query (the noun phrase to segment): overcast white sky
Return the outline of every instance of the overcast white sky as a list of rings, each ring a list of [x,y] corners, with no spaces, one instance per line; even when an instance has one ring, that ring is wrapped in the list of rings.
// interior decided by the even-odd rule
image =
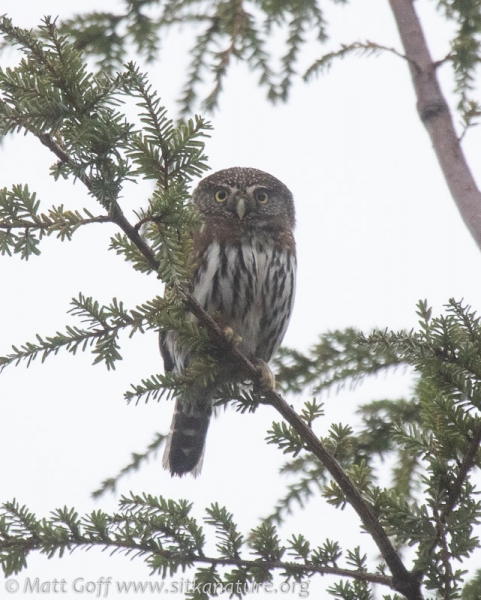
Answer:
[[[273,107],[264,100],[265,92],[242,65],[231,70],[217,113],[212,118],[214,132],[206,147],[213,171],[235,165],[256,167],[272,173],[287,184],[296,199],[299,272],[296,307],[284,344],[306,350],[324,330],[354,326],[368,331],[371,327],[410,328],[416,325],[415,303],[424,297],[439,311],[449,297],[462,298],[481,310],[480,254],[458,215],[417,114],[407,66],[403,60],[388,55],[369,59],[350,58],[336,64],[328,74],[308,85],[297,82],[289,104]],[[0,377],[2,412],[0,500],[16,498],[40,515],[67,504],[84,513],[94,509],[115,510],[120,493],[145,492],[194,501],[194,515],[202,517],[204,507],[216,499],[234,513],[245,532],[267,513],[288,482],[276,476],[283,457],[263,440],[275,414],[266,407],[254,415],[224,414],[212,424],[201,478],[173,480],[161,469],[160,457],[121,483],[118,495],[92,501],[89,493],[129,462],[131,452],[143,452],[156,431],[168,431],[173,403],[127,406],[122,397],[129,385],[162,370],[155,334],[124,339],[124,360],[114,373],[93,365],[91,355],[58,354],[43,365],[8,367]],[[48,335],[76,322],[66,315],[70,299],[81,292],[106,303],[116,296],[129,308],[160,293],[158,280],[135,272],[107,248],[114,229],[107,225],[82,229],[70,244],[45,240],[41,257],[26,261],[4,258],[1,264],[0,355],[7,353],[12,345],[34,340],[34,334]],[[0,146],[0,186],[26,182],[37,193],[45,208],[63,203],[67,208],[100,211],[79,183],[53,182],[47,171],[55,158],[33,138],[16,136]],[[401,48],[388,4],[379,0],[360,0],[350,6],[328,5],[326,11],[333,39],[323,49],[314,44],[305,49],[301,64],[306,67],[325,50],[359,39]],[[148,571],[142,562],[90,550],[54,562],[34,554],[27,570],[17,578],[22,589],[26,578],[96,581],[101,576],[122,580],[148,580]],[[360,541],[367,552],[376,552],[366,537],[357,535],[358,521],[348,508],[342,515],[315,498],[304,515],[288,524],[283,531],[305,533],[318,543],[331,536],[351,548]],[[174,118],[193,36],[191,28],[169,34],[159,63],[150,68],[151,80]],[[319,430],[326,431],[332,421],[356,424],[354,413],[358,401],[409,393],[409,378],[401,374],[377,380],[355,392],[326,397],[327,415]],[[43,15],[71,16],[74,4],[60,0],[3,0],[1,8],[20,26],[35,27]],[[442,58],[448,51],[448,30],[429,2],[417,1],[435,58]],[[479,172],[479,130],[470,132],[464,144],[473,172]],[[148,186],[126,187],[124,207],[146,205]],[[109,10],[118,4],[113,0],[83,0],[80,10]],[[442,72],[444,91],[449,95],[453,85],[446,67]],[[311,592],[322,590],[334,580],[327,578],[311,585]],[[2,60],[14,65],[18,56],[9,52]],[[0,597],[4,594],[0,575]]]

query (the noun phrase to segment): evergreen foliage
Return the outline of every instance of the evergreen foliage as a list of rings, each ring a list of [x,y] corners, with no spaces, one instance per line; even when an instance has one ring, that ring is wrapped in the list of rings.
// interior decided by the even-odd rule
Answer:
[[[78,228],[95,223],[111,223],[121,230],[112,237],[111,248],[142,273],[159,277],[165,284],[165,293],[130,310],[116,297],[107,306],[81,294],[73,300],[70,313],[82,323],[17,347],[0,359],[0,367],[47,358],[63,348],[73,353],[90,349],[96,362],[112,370],[121,356],[119,333],[177,330],[181,343],[201,356],[183,379],[170,374],[154,374],[126,392],[127,400],[146,401],[184,392],[191,381],[205,382],[212,376],[219,350],[238,362],[254,387],[227,386],[218,394],[218,404],[233,400],[239,412],[253,411],[262,403],[276,410],[283,419],[273,423],[266,439],[289,457],[282,470],[294,480],[269,517],[244,535],[228,509],[211,504],[202,525],[190,515],[191,503],[144,495],[121,498],[118,511],[111,515],[100,510],[80,517],[74,509],[60,508],[41,520],[16,501],[5,502],[0,512],[0,561],[7,576],[23,570],[32,551],[58,557],[76,548],[102,548],[145,559],[152,573],[164,578],[185,569],[195,569],[196,586],[191,595],[197,599],[218,595],[219,585],[239,598],[246,595],[252,585],[271,582],[275,574],[302,587],[321,573],[336,577],[328,591],[333,598],[373,599],[373,584],[382,584],[387,598],[422,599],[424,588],[445,599],[479,597],[480,575],[465,584],[464,559],[480,551],[476,528],[481,516],[481,504],[472,474],[481,466],[481,320],[467,304],[450,299],[444,314],[433,317],[426,301],[418,303],[419,328],[410,332],[375,331],[367,334],[351,329],[326,333],[307,355],[285,348],[277,359],[279,390],[291,394],[319,393],[355,384],[381,371],[405,367],[413,370],[415,381],[410,398],[376,399],[359,408],[362,424],[356,430],[346,424],[332,424],[326,436],[315,432],[323,415],[321,401],[309,398],[297,412],[273,389],[262,388],[260,372],[240,354],[226,332],[196,304],[189,291],[191,235],[200,218],[188,202],[190,181],[207,169],[202,143],[210,127],[201,117],[174,124],[147,79],[133,63],[116,74],[95,75],[88,70],[80,50],[96,51],[103,65],[118,66],[126,49],[119,29],[124,26],[149,59],[157,55],[159,30],[182,20],[208,25],[198,37],[182,105],[187,111],[195,101],[195,88],[210,64],[216,86],[205,104],[214,107],[231,57],[243,59],[259,71],[272,99],[287,97],[304,32],[311,26],[320,40],[326,35],[322,15],[315,2],[257,2],[263,30],[240,2],[164,2],[160,18],[147,17],[143,10],[156,8],[157,1],[129,1],[124,15],[94,14],[58,27],[48,17],[36,32],[18,29],[5,16],[0,23],[7,44],[17,46],[24,55],[16,69],[0,69],[0,132],[32,134],[57,157],[51,176],[80,181],[99,204],[99,216],[82,209],[46,208],[25,183],[0,191],[0,247],[4,256],[38,257],[43,237],[55,233],[60,241],[69,240]],[[285,541],[278,527],[309,500],[321,497],[339,510],[351,505],[379,549],[377,564],[370,564],[362,547],[344,548],[329,538],[317,548],[300,531]],[[471,18],[466,4],[442,5],[450,18],[459,20],[461,31],[454,60],[463,107],[477,61],[478,19]],[[124,182],[141,178],[152,179],[156,185],[146,209],[138,209],[135,224],[126,218],[119,199]],[[287,50],[276,75],[267,64],[266,38],[278,27],[288,27]],[[120,477],[144,464],[161,446],[165,436],[160,434],[116,476],[104,481],[95,496],[114,489]],[[133,98],[139,108],[137,121],[130,122],[121,109],[126,98]],[[389,486],[380,478],[379,457],[392,467]],[[206,551],[206,532],[211,529],[218,540],[214,556]],[[80,23],[74,45],[63,35]],[[228,49],[214,53],[214,45],[230,39]],[[198,318],[196,324],[184,318],[188,310]],[[377,50],[367,45],[352,50]]]
[[[238,60],[245,62],[265,88],[270,102],[286,101],[294,81],[300,76],[306,80],[330,67],[335,60],[351,55],[373,55],[386,52],[405,58],[399,50],[368,40],[345,41],[338,49],[324,53],[304,72],[299,72],[298,63],[303,47],[314,40],[321,45],[328,40],[328,25],[324,13],[325,9],[314,0],[300,0],[293,2],[266,0],[217,0],[213,3],[202,0],[123,0],[121,9],[117,13],[99,12],[78,15],[60,25],[61,31],[72,37],[75,47],[95,57],[103,72],[112,72],[121,66],[127,51],[127,45],[133,43],[140,54],[149,62],[160,56],[162,35],[176,26],[190,26],[195,37],[195,44],[189,49],[190,63],[180,102],[183,115],[190,114],[198,98],[200,87],[207,81],[212,87],[203,100],[203,108],[209,110],[217,108],[222,87],[230,66]],[[473,92],[476,86],[477,67],[480,61],[481,15],[477,1],[442,0],[438,5],[438,11],[455,27],[449,56],[437,57],[438,64],[450,63],[454,75],[460,115],[465,128],[476,125],[481,110]],[[272,56],[272,40],[282,40],[283,47],[278,56]]]
[[[202,0],[170,0],[164,3],[157,0],[126,0],[120,13],[95,12],[77,16],[62,24],[61,31],[72,36],[76,47],[96,57],[102,70],[113,70],[121,65],[126,53],[126,39],[132,40],[140,53],[152,61],[159,53],[163,32],[177,25],[191,24],[197,32],[195,44],[189,51],[191,59],[186,81],[180,101],[183,115],[190,113],[197,98],[199,84],[209,76],[213,87],[203,102],[204,108],[210,110],[216,107],[229,66],[236,60],[243,60],[259,75],[259,82],[267,87],[269,100],[286,100],[290,89],[300,48],[308,34],[312,32],[320,42],[326,38],[324,17],[315,0],[305,0],[294,2],[267,1],[257,2],[244,2],[237,0],[225,0],[208,3]],[[274,69],[270,64],[268,48],[270,40],[284,38],[285,49],[279,60],[279,69]]]

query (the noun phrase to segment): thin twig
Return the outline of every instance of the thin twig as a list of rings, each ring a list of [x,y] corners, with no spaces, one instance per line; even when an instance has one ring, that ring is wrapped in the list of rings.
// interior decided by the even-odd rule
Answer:
[[[71,158],[65,150],[55,141],[53,139],[49,133],[37,134],[33,132],[45,146],[51,150],[60,160],[63,163],[75,168],[76,175],[88,189],[91,194],[92,192],[92,184],[89,177],[79,169],[77,164]]]
[[[135,224],[134,228],[138,231],[140,230],[143,225],[149,222],[155,222],[156,220],[153,216],[149,215],[141,219]]]
[[[437,529],[437,543],[441,549],[441,561],[444,568],[444,574],[439,574],[443,581],[444,585],[444,598],[447,600],[451,597],[451,591],[452,571],[450,561],[450,555],[446,537],[445,523],[436,507],[435,507],[433,511]]]

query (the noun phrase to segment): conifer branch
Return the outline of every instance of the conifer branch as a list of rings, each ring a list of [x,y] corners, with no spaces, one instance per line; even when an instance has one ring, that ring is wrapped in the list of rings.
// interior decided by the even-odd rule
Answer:
[[[13,229],[30,229],[47,230],[52,228],[52,222],[42,222],[30,221],[19,219],[8,223],[0,222],[0,229],[10,230]],[[76,227],[96,223],[103,223],[112,222],[109,216],[102,215],[102,216],[93,217],[84,219],[82,218],[75,222]],[[63,223],[64,226],[67,226],[71,223],[66,219]],[[59,227],[59,223],[55,223],[55,227]]]
[[[37,135],[40,142],[53,152],[59,159],[63,163],[73,166],[73,162],[70,157],[66,152],[58,143],[54,141],[49,133],[45,133]],[[90,192],[91,190],[91,183],[85,175],[85,179],[81,178],[82,182],[86,185]]]
[[[446,548],[446,535],[445,524],[460,498],[469,472],[475,465],[481,442],[481,421],[475,427],[472,438],[467,451],[461,463],[455,480],[452,486],[447,490],[448,500],[441,511],[435,508],[434,513],[437,533],[436,537],[432,542],[427,554],[429,555],[435,550],[436,546],[440,546],[444,560],[446,573],[451,569],[449,562],[446,558],[447,553]],[[449,577],[447,581],[449,584]]]
[[[391,577],[379,574],[336,567],[321,566],[311,563],[301,564],[287,561],[251,560],[205,556],[206,555],[190,555],[189,564],[206,564],[212,567],[239,567],[248,569],[289,572],[307,576],[314,574],[339,576],[351,578],[360,581],[384,585],[394,590]],[[165,560],[174,559],[177,553],[159,549],[153,550],[149,543],[138,543],[131,539],[123,543],[118,540],[96,539],[91,536],[72,536],[72,539],[63,539],[61,544],[56,545],[49,541],[50,551],[62,548],[72,551],[77,548],[90,549],[97,546],[104,550],[109,549],[113,552],[122,551],[129,553],[135,551],[137,556],[149,554],[153,559],[157,556]],[[44,551],[46,545],[40,537],[33,537],[16,540],[11,539],[4,542],[0,541],[0,554],[14,551],[28,554],[33,551]]]
[[[49,133],[39,133],[32,131],[40,141],[44,145],[56,155],[59,159],[61,164],[67,165],[78,179],[84,184],[91,195],[97,199],[104,208],[107,208],[105,201],[100,194],[95,192],[92,180],[86,173],[84,167],[83,167],[75,162],[61,145],[55,141]]]
[[[112,341],[112,334],[115,334],[119,328],[109,327],[87,331],[74,327],[68,326],[65,333],[58,332],[53,336],[43,338],[37,334],[37,339],[38,343],[27,343],[19,347],[13,346],[13,353],[6,356],[0,357],[0,372],[7,366],[11,364],[18,364],[23,360],[27,360],[27,366],[40,355],[43,363],[50,354],[57,354],[62,347],[74,354],[80,348],[85,349],[88,345],[100,344],[107,340]],[[113,361],[111,358],[106,364],[113,366]]]
[[[109,216],[105,218],[119,226],[140,251],[154,271],[157,271],[160,265],[159,261],[157,261],[151,248],[144,240],[140,234],[138,228],[130,223],[126,218],[118,203],[112,200],[109,210]],[[53,152],[63,163],[77,167],[70,157],[52,138],[49,134],[43,134],[38,136],[41,142]],[[75,172],[77,176],[87,188],[91,194],[95,196],[91,180],[85,173],[77,168]]]
[[[439,85],[436,64],[431,57],[421,24],[415,10],[415,4],[410,0],[390,0],[390,5],[394,16],[409,65],[417,100],[417,107],[419,116],[427,130],[443,174],[452,196],[467,227],[478,246],[481,250],[481,193],[477,186],[462,149],[455,129],[449,107]]]
[[[65,333],[58,332],[52,336],[44,338],[37,334],[37,343],[27,343],[19,347],[13,346],[13,353],[0,358],[0,373],[7,365],[18,364],[25,359],[29,364],[40,355],[42,362],[52,354],[57,354],[63,347],[74,355],[79,349],[84,350],[88,347],[94,347],[93,352],[96,356],[94,363],[104,362],[108,369],[114,369],[116,360],[121,360],[117,342],[120,331],[130,328],[131,334],[151,328],[158,328],[157,319],[159,315],[165,313],[168,303],[162,298],[158,297],[128,312],[115,298],[110,305],[102,307],[90,297],[86,297],[80,294],[78,299],[73,299],[71,303],[73,307],[69,312],[81,318],[88,326],[84,329],[68,326]]]
[[[99,510],[80,518],[74,510],[65,508],[53,512],[50,518],[38,520],[35,515],[14,501],[3,504],[0,508],[0,561],[7,575],[20,572],[26,565],[26,557],[35,550],[50,556],[79,548],[88,549],[95,547],[144,557],[153,571],[176,571],[179,566],[207,564],[213,568],[222,567],[241,568],[253,573],[279,571],[291,575],[308,577],[315,573],[345,577],[360,581],[380,584],[392,588],[392,579],[381,573],[371,573],[364,569],[350,569],[322,564],[316,552],[299,557],[303,562],[286,561],[279,558],[263,556],[266,550],[258,527],[251,531],[251,547],[257,558],[253,560],[243,559],[239,553],[245,543],[229,513],[215,504],[207,509],[208,518],[204,519],[207,525],[215,526],[218,539],[225,543],[218,545],[219,556],[207,556],[203,551],[205,540],[201,527],[189,515],[191,505],[184,501],[176,502],[159,497],[133,495],[120,500],[121,510],[112,516]],[[288,544],[294,551],[296,546],[295,539]],[[354,554],[348,550],[348,557]],[[285,551],[283,546],[278,553]]]
[[[267,389],[264,393],[266,403],[271,405],[280,413],[299,435],[306,447],[318,458],[341,488],[349,502],[356,511],[366,529],[372,536],[393,576],[393,587],[411,600],[418,600],[422,598],[419,579],[416,574],[408,572],[376,515],[334,457],[327,450],[308,425],[274,389]],[[243,373],[262,389],[264,379],[262,369],[255,365],[240,352],[213,318],[204,310],[189,290],[179,288],[187,307],[208,330],[214,343],[224,349],[240,368]],[[137,229],[131,225],[116,203],[111,215],[112,221],[118,224],[146,258],[153,269],[158,269],[158,264],[151,249],[140,236]]]
[[[266,391],[266,399],[286,420],[300,436],[306,446],[322,463],[342,490],[348,501],[358,514],[365,528],[369,532],[380,551],[393,576],[393,588],[403,594],[410,600],[422,600],[422,595],[420,589],[420,580],[417,574],[408,572],[401,558],[393,546],[385,530],[382,526],[378,518],[338,462],[327,450],[312,430],[280,395],[275,390]]]
[[[365,571],[359,571],[334,567],[315,566],[311,563],[302,564],[286,561],[275,561],[263,560],[261,564],[257,561],[231,558],[227,559],[208,557],[197,557],[195,562],[208,564],[214,566],[233,566],[249,568],[266,568],[270,570],[279,570],[308,575],[315,573],[323,575],[333,575],[351,578],[356,580],[379,584],[387,586],[394,590],[391,577]]]
[[[407,570],[376,515],[334,457],[327,450],[312,430],[283,398],[273,389],[264,390],[266,404],[272,405],[285,419],[299,435],[306,447],[318,458],[341,488],[348,501],[357,513],[366,529],[370,534],[380,551],[393,576],[393,588],[404,594],[408,600],[421,600],[420,579],[416,573],[412,573]],[[245,372],[255,385],[262,386],[263,380],[261,370],[250,361],[235,347],[227,339],[224,331],[200,305],[190,292],[184,292],[189,310],[205,325],[213,336],[215,342],[220,344],[229,354],[241,368],[239,372]]]
[[[327,53],[317,60],[308,68],[303,77],[304,81],[309,81],[313,76],[328,70],[332,65],[335,60],[344,58],[350,55],[372,56],[384,53],[390,53],[397,57],[409,61],[409,58],[394,48],[383,45],[368,40],[364,42],[357,41],[350,44],[344,44],[337,50]]]
[[[324,465],[341,488],[378,546],[383,557],[393,574],[394,588],[404,594],[411,600],[420,600],[419,582],[414,574],[408,572],[376,516],[335,458],[331,456],[309,427],[273,388],[264,392],[266,403],[271,404],[286,420],[300,436],[304,444]],[[263,373],[234,346],[223,330],[201,306],[191,292],[181,288],[180,291],[184,298],[187,307],[209,331],[215,344],[226,350],[252,381],[259,386],[263,385]],[[14,357],[8,357],[8,362],[25,358],[33,359],[38,353],[43,351],[44,357],[58,347],[59,343],[76,347],[83,341],[107,336],[111,332],[102,327],[102,330],[90,332],[79,337],[80,332],[72,330],[72,337],[68,339],[48,340],[44,342],[40,338],[41,346],[29,347]],[[159,266],[151,248],[146,244],[136,229],[126,218],[117,203],[113,203],[110,219],[121,227],[124,232],[146,258],[154,270]],[[68,155],[60,153],[65,160],[69,160]],[[46,138],[50,147],[51,138]],[[52,151],[56,151],[56,146],[52,145]],[[7,364],[5,356],[3,367]],[[88,186],[89,181],[83,181]]]
[[[449,598],[453,590],[451,586],[453,573],[450,561],[450,555],[448,545],[448,533],[446,530],[445,523],[436,507],[433,510],[434,519],[436,524],[437,532],[436,545],[439,546],[441,553],[441,558],[442,572],[438,573],[443,582],[445,594],[444,598]]]
[[[64,210],[63,205],[50,208],[47,214],[39,213],[40,203],[35,193],[30,192],[27,185],[16,185],[10,190],[6,188],[0,189],[0,253],[11,255],[15,253],[20,254],[22,258],[28,260],[31,255],[38,255],[40,251],[38,247],[42,238],[55,233],[62,241],[66,239],[70,240],[74,232],[80,227],[84,225],[109,222],[110,218],[106,216],[94,216],[87,209],[83,209],[83,214],[76,210]]]
[[[138,229],[129,222],[125,216],[118,203],[114,201],[110,208],[110,218],[112,222],[118,225],[135,245],[148,262],[152,269],[156,272],[158,271],[160,264],[156,258],[152,249],[144,240],[140,234]]]
[[[293,349],[282,347],[274,361],[276,372],[276,379],[282,390],[296,393],[300,393],[307,388],[312,388],[315,394],[327,389],[334,388],[339,389],[348,384],[353,387],[363,381],[365,377],[375,375],[385,370],[392,369],[402,366],[403,362],[398,355],[387,348],[378,351],[372,347],[366,347],[362,340],[362,331],[352,328],[341,330],[327,331],[321,335],[318,342],[305,354]]]
[[[463,486],[465,484],[469,471],[475,466],[477,457],[481,443],[481,422],[478,422],[473,432],[472,440],[469,445],[468,450],[462,461],[457,475],[453,485],[448,491],[449,499],[444,508],[441,515],[441,519],[445,521],[456,505],[462,492]]]
[[[216,108],[219,96],[222,90],[222,86],[231,58],[239,55],[236,46],[238,42],[238,38],[242,36],[248,22],[248,16],[243,6],[243,0],[236,0],[234,9],[232,15],[232,29],[230,33],[230,44],[226,49],[216,53],[217,62],[213,67],[213,71],[215,75],[215,83],[214,87],[207,97],[203,100],[203,107],[207,110],[211,111]]]

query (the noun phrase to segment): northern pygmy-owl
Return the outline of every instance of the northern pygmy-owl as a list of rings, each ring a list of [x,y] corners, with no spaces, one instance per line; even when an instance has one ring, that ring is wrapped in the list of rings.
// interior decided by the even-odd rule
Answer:
[[[203,216],[204,223],[194,239],[195,268],[192,283],[193,295],[207,312],[220,318],[220,323],[225,327],[230,327],[241,339],[238,348],[251,360],[261,359],[267,363],[277,350],[286,332],[294,301],[296,269],[296,252],[293,232],[295,213],[292,194],[284,184],[269,174],[256,169],[234,167],[217,172],[201,180],[193,195],[193,201]],[[187,400],[177,400],[171,428],[165,451],[163,464],[172,474],[181,476],[189,472],[197,475],[201,469],[207,431],[212,411],[213,397],[220,384],[237,379],[233,365],[221,362],[216,380],[205,388],[199,386],[189,390]],[[161,335],[160,344],[166,370],[182,374],[192,361],[192,354],[179,346],[175,332]]]

